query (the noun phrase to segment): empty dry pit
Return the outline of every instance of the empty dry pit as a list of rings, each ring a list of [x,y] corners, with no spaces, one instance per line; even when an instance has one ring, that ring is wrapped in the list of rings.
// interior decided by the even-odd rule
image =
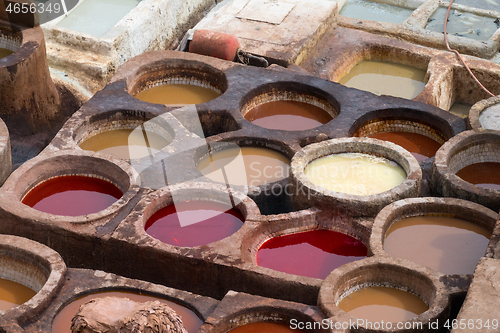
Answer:
[[[426,114],[421,118],[428,118],[432,123],[441,125],[441,129],[437,129],[435,125],[430,125],[424,122],[409,118],[406,119],[402,116],[388,116],[377,118],[376,112],[362,118],[375,118],[364,122],[351,130],[354,137],[368,137],[391,142],[401,146],[407,150],[416,158],[419,163],[424,161],[429,158],[433,157],[441,145],[449,138],[453,136],[451,126],[446,123],[443,119],[434,118],[430,115]],[[393,114],[410,113],[415,113],[415,110],[399,110]],[[359,123],[364,121],[362,119],[356,122]]]
[[[66,271],[66,266],[60,256],[53,250],[43,245],[28,239],[14,236],[2,235],[0,239],[0,251],[2,255],[0,262],[0,282],[2,291],[0,295],[0,306],[5,316],[22,324],[35,316],[47,306],[59,290],[64,280],[64,275]]]
[[[170,59],[160,62],[159,64],[151,63],[141,68],[134,80],[128,87],[128,92],[136,98],[151,103],[173,106],[196,104],[204,103],[212,100],[224,93],[227,88],[227,80],[223,72],[209,65],[202,62],[178,59]]]
[[[78,128],[73,137],[75,142],[81,149],[86,150],[103,153],[126,160],[143,158],[149,155],[153,155],[170,144],[174,138],[174,132],[166,121],[163,122],[161,117],[155,118],[155,121],[146,121],[141,117],[127,116],[120,112],[112,112],[104,114],[99,114],[91,117],[88,122]]]
[[[476,202],[496,211],[500,210],[500,132],[491,130],[476,131],[472,130],[460,133],[445,143],[437,152],[431,170],[431,187],[439,194],[446,197],[454,197]]]
[[[401,198],[417,196],[420,192],[420,184],[422,176],[422,172],[415,158],[403,148],[392,143],[368,138],[343,138],[325,141],[307,146],[301,150],[293,157],[291,167],[291,183],[294,188],[293,193],[293,199],[298,206],[316,205],[330,209],[341,210],[360,216],[368,216],[373,215],[396,198]]]
[[[338,324],[338,329],[351,322],[355,322],[359,330],[374,332],[425,332],[429,331],[431,323],[436,323],[438,319],[441,326],[449,314],[449,302],[445,287],[439,280],[439,276],[393,263],[389,260],[374,257],[351,263],[343,266],[330,274],[321,287],[317,305]],[[398,327],[398,323],[403,323]]]
[[[496,213],[478,204],[454,198],[411,198],[399,201],[384,208],[375,219],[370,240],[371,249],[375,255],[383,255],[388,254],[394,257],[406,259],[432,269],[443,274],[454,275],[465,275],[473,273],[478,262],[485,254],[496,220]]]
[[[292,131],[309,130],[325,124],[329,122],[337,116],[339,111],[339,105],[329,94],[314,87],[295,82],[279,82],[261,86],[253,90],[241,100],[241,112],[244,117],[255,125],[269,129]]]

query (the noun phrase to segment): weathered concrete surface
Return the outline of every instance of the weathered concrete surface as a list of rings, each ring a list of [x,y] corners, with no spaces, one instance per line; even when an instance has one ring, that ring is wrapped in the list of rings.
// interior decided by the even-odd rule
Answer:
[[[300,64],[310,51],[322,37],[324,33],[334,22],[337,6],[336,1],[326,0],[309,0],[305,1],[295,0],[280,1],[264,0],[231,0],[222,2],[217,6],[202,20],[193,29],[205,29],[234,35],[240,39],[243,50],[269,59],[274,63],[278,63],[286,65],[293,63]]]
[[[10,174],[12,169],[12,160],[11,153],[10,138],[8,129],[4,122],[0,118],[0,187]]]
[[[498,305],[500,302],[500,260],[497,259],[483,258],[476,268],[475,273],[464,303],[457,317],[457,327],[450,332],[454,333],[465,332],[469,333],[482,332],[480,333],[491,332],[498,332],[500,325],[500,309]],[[465,323],[465,327],[459,327]]]

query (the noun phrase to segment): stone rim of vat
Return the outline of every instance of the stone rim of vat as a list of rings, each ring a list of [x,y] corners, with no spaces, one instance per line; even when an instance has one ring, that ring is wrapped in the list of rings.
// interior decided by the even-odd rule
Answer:
[[[296,153],[292,159],[290,177],[290,182],[295,190],[293,200],[300,206],[314,206],[337,209],[356,216],[374,216],[384,207],[394,201],[408,197],[417,197],[420,193],[420,186],[422,179],[422,171],[418,162],[408,151],[393,143],[369,138],[342,138],[324,141],[306,146]],[[312,161],[321,157],[338,153],[365,153],[383,157],[395,162],[403,168],[406,174],[406,178],[402,183],[387,191],[376,194],[364,196],[342,193],[329,190],[314,184],[305,176],[304,169]]]
[[[64,261],[58,253],[47,246],[29,239],[16,236],[6,235],[0,235],[0,249],[5,260],[9,262],[8,267],[10,275],[2,268],[1,277],[20,283],[33,289],[36,293],[31,299],[21,305],[5,311],[3,311],[3,316],[7,321],[11,320],[17,322],[21,325],[30,321],[33,315],[41,312],[50,305],[51,301],[58,293],[64,283],[67,268]],[[20,275],[31,273],[27,280],[23,281]],[[45,281],[33,281],[38,277]]]
[[[201,327],[198,332],[203,333],[224,333],[234,328],[247,324],[259,322],[268,322],[286,324],[290,325],[291,319],[297,319],[298,322],[320,322],[326,318],[317,307],[290,301],[263,297],[230,290],[225,295],[217,307],[209,316]],[[320,330],[314,330],[311,332],[317,332]]]
[[[285,81],[276,82],[264,84],[248,92],[240,101],[240,111],[243,117],[246,119],[245,115],[256,107],[270,102],[279,101],[294,101],[306,103],[318,107],[333,118],[329,122],[313,128],[302,130],[303,131],[308,131],[312,129],[317,129],[322,126],[327,124],[338,116],[340,112],[340,106],[336,100],[328,93],[316,87],[305,84],[301,82]],[[293,131],[291,130],[281,129],[287,131]]]
[[[446,287],[440,280],[440,275],[429,269],[395,259],[375,256],[346,264],[335,270],[326,278],[320,289],[318,300],[318,305],[325,314],[338,322],[356,322],[357,318],[340,309],[337,305],[341,300],[350,293],[369,286],[379,286],[392,287],[409,292],[419,297],[429,306],[428,310],[414,317],[406,322],[421,322],[424,329],[420,330],[414,328],[409,330],[401,329],[376,329],[372,332],[418,332],[430,330],[429,324],[438,321],[442,325],[448,317],[450,309],[450,301]],[[359,326],[364,328],[364,324]]]
[[[235,146],[242,147],[260,148],[272,150],[285,156],[290,162],[289,166],[291,166],[291,159],[288,157],[293,154],[293,149],[290,148],[286,142],[282,142],[271,139],[263,140],[259,138],[249,137],[230,137],[226,139],[206,141],[209,143],[212,152],[224,151],[226,149],[235,148]],[[271,192],[275,186],[285,187],[291,174],[291,168],[289,168],[289,177],[278,180],[257,186],[251,185],[237,185],[229,184],[230,187],[246,193],[251,196],[265,195]],[[193,157],[196,170],[200,173],[202,178],[213,184],[226,184],[214,181],[202,174],[197,168],[202,159],[206,157],[208,153],[207,146],[197,148],[194,152]]]
[[[150,217],[159,210],[174,203],[174,199],[184,201],[189,200],[212,201],[225,204],[229,200],[228,195],[228,188],[224,185],[199,182],[186,182],[159,189],[143,197],[136,206],[135,211],[129,215],[131,217],[124,224],[132,224],[133,232],[136,236],[133,241],[135,243],[146,243],[155,248],[162,248],[168,250],[185,248],[192,249],[197,249],[208,246],[215,247],[219,244],[231,243],[240,238],[240,234],[245,233],[247,221],[255,220],[261,214],[255,202],[243,193],[232,189],[230,191],[233,200],[238,202],[234,208],[240,212],[244,219],[241,228],[231,235],[217,241],[210,243],[193,247],[187,247],[177,246],[163,242],[148,234],[145,230],[145,226]]]
[[[107,156],[103,158],[100,154],[86,151],[64,150],[40,155],[28,161],[15,170],[5,183],[1,190],[5,199],[2,203],[3,208],[18,216],[50,224],[60,224],[64,222],[79,224],[86,224],[103,223],[120,211],[139,191],[139,177],[136,171],[125,161]],[[71,216],[55,215],[39,211],[20,202],[27,192],[46,180],[63,175],[74,175],[95,177],[110,182],[119,188],[123,194],[121,198],[105,209],[99,212],[80,216]]]
[[[149,131],[159,135],[168,141],[168,144],[161,149],[164,149],[173,143],[176,137],[177,131],[173,127],[172,120],[169,116],[163,117],[161,116],[155,117],[151,115],[152,118],[148,120],[141,116],[136,115],[126,114],[118,110],[113,110],[107,112],[91,115],[86,121],[78,123],[71,136],[76,148],[83,150],[79,145],[94,136],[108,131],[124,129],[134,129],[139,126],[144,125],[146,131]],[[150,154],[136,159],[137,160],[150,159]],[[101,153],[107,155],[112,156],[111,154]],[[131,159],[122,159],[128,161]]]
[[[492,130],[471,130],[460,133],[443,144],[436,154],[430,172],[430,185],[436,192],[445,197],[453,197],[467,200],[478,203],[495,211],[500,211],[500,190],[482,188],[461,179],[455,174],[462,168],[475,163],[488,162],[500,162],[500,132]],[[497,155],[493,155],[496,151]]]
[[[384,251],[384,244],[385,234],[392,224],[396,223],[402,219],[410,217],[423,216],[430,214],[441,214],[465,220],[483,227],[492,232],[491,240],[493,237],[493,233],[496,223],[498,214],[491,210],[479,204],[461,199],[450,198],[422,197],[420,198],[410,198],[397,201],[383,208],[375,218],[372,229],[371,235],[369,241],[370,245],[369,250],[373,256],[381,256],[392,257]],[[468,285],[468,277],[472,274],[460,274],[459,279],[463,280],[465,285]],[[495,245],[490,239],[490,243],[487,248],[485,253],[491,252]],[[446,274],[436,271],[437,274],[446,275]]]
[[[468,123],[468,128],[475,130],[485,130],[481,124],[479,119],[482,112],[486,109],[492,106],[500,104],[500,95],[492,97],[487,99],[479,101],[472,106],[469,112]]]
[[[143,61],[140,66],[135,66],[134,62],[142,60],[142,58],[138,58],[133,62],[129,61],[128,64],[131,68],[126,67],[123,71],[117,72],[112,82],[125,79],[126,83],[126,91],[133,97],[140,92],[158,85],[179,83],[180,84],[191,84],[211,89],[221,95],[228,89],[228,80],[224,71],[210,64],[199,59],[163,58],[151,61]],[[144,102],[150,104],[158,104],[152,103]]]
[[[11,152],[10,137],[8,129],[6,125],[0,117],[0,186],[3,184],[10,174],[12,170],[12,159]]]

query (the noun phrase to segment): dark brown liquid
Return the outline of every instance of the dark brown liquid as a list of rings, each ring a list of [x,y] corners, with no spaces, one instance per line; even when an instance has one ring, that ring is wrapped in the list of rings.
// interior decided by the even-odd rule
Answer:
[[[194,312],[183,306],[171,301],[151,296],[142,295],[130,292],[115,291],[96,293],[79,298],[66,305],[55,317],[52,324],[52,333],[71,333],[71,321],[78,311],[81,305],[93,299],[108,297],[118,297],[127,298],[133,301],[140,302],[159,301],[167,305],[175,311],[181,318],[184,326],[189,333],[194,333],[201,327],[202,322]]]
[[[419,216],[404,219],[395,223],[388,229],[384,243],[384,248],[387,253],[395,257],[407,259],[445,274],[472,274],[478,261],[485,253],[491,232],[480,226],[470,222],[456,218],[429,216]]]
[[[465,181],[473,184],[480,187],[491,189],[500,190],[500,163],[490,162],[486,162],[482,163],[478,163],[472,164],[463,168],[456,173],[457,176],[461,178]]]
[[[304,331],[290,328],[290,326],[285,324],[269,322],[254,322],[256,323],[251,323],[239,326],[226,332],[227,333],[285,333],[304,333]]]
[[[406,321],[426,311],[428,307],[423,300],[411,293],[394,288],[375,286],[370,286],[354,292],[343,298],[338,305],[339,308],[358,318],[373,322],[401,322]]]
[[[221,203],[210,201],[203,201],[194,200],[183,202],[177,202],[161,209],[150,217],[145,226],[146,232],[153,237],[165,243],[177,246],[192,247],[204,245],[223,239],[231,235],[240,229],[244,220],[243,216],[236,209]]]
[[[82,176],[61,176],[44,181],[26,194],[22,201],[25,204],[37,210],[51,214],[69,216],[78,216],[96,213],[108,207],[118,200],[123,194],[116,186],[109,182],[98,178]]]
[[[245,114],[245,118],[258,126],[270,129],[286,130],[290,131],[305,130],[311,129],[327,123],[333,119],[331,115],[321,108],[305,102],[280,100],[282,101],[273,101],[256,106]]]
[[[418,162],[422,162],[428,158],[433,157],[439,148],[440,148],[441,144],[430,138],[421,134],[395,131],[396,132],[384,132],[371,135],[368,137],[391,142],[399,145],[411,153],[416,158]]]
[[[0,279],[0,310],[4,311],[20,305],[26,302],[32,298],[36,293],[36,292],[22,284],[5,279]]]

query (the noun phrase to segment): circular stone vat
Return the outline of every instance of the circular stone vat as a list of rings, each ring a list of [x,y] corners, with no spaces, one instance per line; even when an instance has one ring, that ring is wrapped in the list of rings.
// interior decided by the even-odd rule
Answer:
[[[25,238],[5,235],[0,235],[0,250],[2,254],[2,260],[0,266],[0,310],[6,313],[11,311],[16,313],[14,316],[19,317],[31,316],[35,313],[44,309],[49,303],[58,291],[64,280],[64,275],[66,271],[66,267],[61,257],[53,250],[43,245]]]
[[[479,131],[468,131],[458,134],[443,145],[438,151],[431,169],[431,187],[441,195],[447,197],[454,197],[479,203],[496,211],[500,211],[500,178],[498,170],[500,170],[500,131],[483,130]]]
[[[449,313],[449,302],[445,287],[439,280],[439,276],[394,264],[386,259],[378,258],[368,258],[345,265],[330,274],[321,287],[318,302],[319,307],[330,317],[335,317],[335,321],[342,323],[357,322],[359,330],[374,332],[418,332],[431,331],[429,325],[438,321],[442,326]],[[404,330],[400,328],[396,330],[398,322],[407,323]],[[422,325],[419,329],[417,323]]]
[[[399,201],[384,208],[377,216],[374,223],[370,243],[373,253],[382,255],[388,254],[394,257],[406,259],[447,275],[466,274],[472,274],[478,262],[485,254],[496,220],[496,213],[480,205],[462,200],[450,198],[412,198]]]
[[[129,199],[137,193],[138,189],[137,183],[138,179],[136,171],[129,165],[123,161],[114,158],[106,159],[93,156],[89,151],[65,151],[51,153],[49,157],[39,156],[27,162],[17,169],[5,184],[7,191],[13,195],[9,197],[13,211],[26,217],[32,217],[38,221],[58,221],[84,223],[94,222],[113,215],[127,203]],[[32,208],[22,203],[31,204],[39,202],[42,206],[46,200],[39,200],[52,195],[50,200],[57,199],[49,204],[57,211],[44,212],[38,207]],[[66,192],[62,192],[69,189],[74,193]],[[90,210],[82,210],[84,206]],[[64,201],[56,201],[60,199]]]
[[[161,120],[153,122],[145,122],[143,118],[139,119],[135,117],[124,116],[120,113],[110,114],[110,119],[102,120],[102,115],[93,116],[86,125],[80,127],[76,132],[74,139],[81,149],[91,151],[104,153],[125,160],[142,158],[150,155],[154,155],[173,141],[174,133],[168,124],[158,124]]]
[[[98,299],[106,297],[115,297],[127,299],[141,303],[153,301],[159,301],[173,309],[182,319],[184,327],[185,327],[188,333],[194,333],[200,328],[203,322],[195,313],[186,307],[175,302],[158,297],[146,295],[143,291],[139,291],[135,292],[131,291],[106,290],[80,296],[75,299],[60,309],[52,323],[52,332],[59,333],[71,333],[71,320],[79,310],[80,306],[94,299]]]
[[[15,33],[10,30],[6,29],[0,27],[0,59],[8,56],[14,53],[21,47],[22,43],[22,37]]]
[[[269,84],[256,88],[244,97],[241,103],[241,112],[243,116],[254,124],[264,128],[271,129],[293,131],[307,130],[315,128],[327,123],[338,115],[338,103],[326,93],[314,87],[296,83],[286,82],[281,82],[277,83]]]
[[[137,79],[129,87],[128,92],[136,98],[150,103],[163,104],[170,106],[175,106],[205,103],[216,98],[224,92],[227,88],[227,81],[223,72],[202,62],[177,59],[170,59],[157,64],[151,64],[138,73]]]
[[[0,118],[0,187],[11,173],[12,169],[12,159],[10,142],[10,138],[8,129],[4,122]]]
[[[469,118],[469,127],[473,129],[482,129],[500,131],[500,96],[496,96],[485,100],[482,100],[473,105],[470,111]]]
[[[282,235],[268,239],[261,245],[257,252],[256,261],[259,266],[270,268],[281,272],[320,279],[324,279],[329,275],[331,271],[347,263],[364,258],[367,256],[367,248],[362,242],[351,236],[332,230],[317,229],[303,232]]]
[[[218,142],[210,145],[211,149],[210,152],[205,149],[196,155],[201,155],[197,163],[197,169],[206,177],[214,181],[238,186],[259,186],[268,184],[288,178],[289,174],[289,166],[290,160],[282,153],[274,149],[262,147],[243,146],[239,146],[233,143]]]
[[[359,137],[368,137],[391,142],[396,144],[407,150],[416,158],[419,163],[429,158],[433,157],[441,145],[446,141],[446,137],[438,130],[426,124],[410,120],[391,118],[385,119],[376,119],[366,122],[355,129],[352,136]]]
[[[307,146],[301,150],[293,157],[291,167],[292,171],[291,182],[294,187],[294,199],[299,206],[315,205],[344,210],[362,216],[374,215],[386,205],[398,198],[418,196],[422,176],[422,172],[415,158],[408,152],[399,146],[392,143],[368,138],[343,138],[325,141]],[[383,183],[377,188],[373,188],[373,181],[378,181],[383,177],[388,179],[383,182],[391,181],[390,185]],[[358,168],[362,164],[366,165],[365,169]],[[390,172],[394,177],[386,178]]]
[[[289,324],[270,322],[254,322],[235,327],[226,332],[229,333],[287,333],[292,333],[294,332],[305,333],[305,331],[297,329],[292,329]]]
[[[205,183],[184,183],[179,185],[165,188],[154,192],[155,199],[148,205],[143,214],[143,219],[139,223],[148,235],[166,244],[183,247],[193,247],[206,245],[226,238],[237,232],[241,228],[249,213],[258,211],[254,202],[241,193],[234,191],[229,192],[225,186],[214,185]]]
[[[426,72],[424,70],[405,65],[381,61],[373,61],[363,61],[354,66],[348,74],[341,78],[338,82],[348,87],[354,88],[370,92],[379,95],[387,95],[409,99],[413,99],[422,92],[425,86],[424,80]]]

